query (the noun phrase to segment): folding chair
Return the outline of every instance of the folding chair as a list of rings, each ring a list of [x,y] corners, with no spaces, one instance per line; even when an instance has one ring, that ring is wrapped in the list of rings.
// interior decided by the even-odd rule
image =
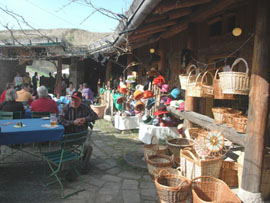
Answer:
[[[36,118],[49,117],[50,116],[50,112],[36,112],[35,111],[31,112],[32,114],[32,118]]]
[[[71,172],[69,171],[73,170],[76,172],[77,176],[81,176],[77,168],[79,163],[83,156],[84,148],[84,144],[86,139],[88,135],[88,131],[82,131],[84,132],[68,134],[64,135],[62,140],[61,143],[61,147],[59,150],[48,152],[43,152],[42,155],[47,162],[52,172],[47,178],[47,180],[45,184],[47,186],[55,183],[58,182],[61,188],[61,196],[62,198],[66,198],[72,195],[85,190],[84,188],[79,189],[69,194],[64,195],[64,190],[61,178],[59,176],[64,163],[65,163],[65,168],[68,163],[68,168],[65,173]],[[49,179],[54,177],[57,179],[56,180],[49,182]]]
[[[10,112],[0,111],[0,120],[9,120],[13,119],[13,112]]]

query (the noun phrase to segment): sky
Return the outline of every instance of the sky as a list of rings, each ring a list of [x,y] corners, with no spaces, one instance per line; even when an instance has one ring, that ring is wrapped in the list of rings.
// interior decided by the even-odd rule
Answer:
[[[9,15],[2,11],[1,8],[9,10],[24,17],[24,18],[30,25],[36,29],[44,29],[67,28],[74,28],[87,30],[91,32],[113,32],[117,25],[119,21],[106,16],[98,12],[94,12],[89,18],[88,16],[95,10],[85,3],[85,2],[90,0],[0,0],[0,30],[5,30],[4,25],[8,25],[9,28],[14,29],[19,29],[18,23]],[[133,0],[91,0],[92,4],[98,8],[104,8],[114,13],[124,14],[125,11],[128,10]],[[24,29],[31,29],[22,23]]]

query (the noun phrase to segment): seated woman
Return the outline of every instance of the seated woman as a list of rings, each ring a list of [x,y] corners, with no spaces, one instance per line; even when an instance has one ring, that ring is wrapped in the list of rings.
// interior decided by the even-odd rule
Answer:
[[[0,104],[0,111],[13,112],[21,112],[21,115],[24,115],[25,111],[23,104],[24,103],[18,102],[15,100],[19,97],[18,96],[15,89],[8,89],[5,95],[5,101]]]

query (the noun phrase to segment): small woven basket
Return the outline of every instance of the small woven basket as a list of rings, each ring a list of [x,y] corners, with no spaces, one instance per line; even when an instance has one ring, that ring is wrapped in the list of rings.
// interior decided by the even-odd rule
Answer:
[[[217,124],[221,124],[225,123],[225,120],[224,113],[227,112],[228,108],[222,107],[213,107],[212,110],[214,116],[214,120]]]
[[[239,115],[235,116],[233,118],[233,126],[236,131],[240,133],[246,133],[247,128],[247,124],[248,120],[247,116]]]
[[[232,65],[231,70],[228,72],[222,72],[218,73],[220,78],[220,85],[222,89],[222,93],[225,94],[234,94],[247,95],[249,91],[250,87],[249,80],[249,76],[248,74],[249,70],[247,62],[242,58],[237,58]],[[244,62],[246,68],[246,72],[245,73],[241,72],[234,72],[233,70],[236,65],[241,61]]]
[[[147,165],[149,174],[152,180],[154,180],[155,175],[155,171],[161,168],[172,168],[174,160],[174,158],[172,155],[171,157],[166,155],[157,154],[155,155],[147,155],[146,158]]]
[[[187,149],[185,149],[181,151],[180,162],[181,170],[184,176],[190,179],[201,176],[208,176],[219,177],[222,163],[222,156],[221,156],[214,158],[202,160],[196,154],[196,153],[191,150]]]
[[[173,138],[175,139],[171,139],[167,140],[167,142],[168,148],[171,153],[172,154],[176,157],[179,157],[180,155],[180,150],[185,148],[186,147],[192,147],[194,145],[194,141],[190,139],[182,138]]]
[[[168,148],[168,146],[166,145],[159,145],[159,142],[157,137],[156,136],[152,136],[151,140],[151,144],[145,144],[143,147],[144,153],[144,157],[146,161],[146,154],[151,155],[158,154],[162,154],[166,155]],[[156,141],[157,139],[156,144],[153,144],[153,140],[155,137]]]
[[[238,187],[238,164],[235,162],[227,161],[223,161],[222,163],[220,175],[219,179],[223,180],[229,187]]]
[[[214,94],[214,99],[230,99],[230,100],[234,99],[234,95],[232,94],[223,94],[222,91],[220,83],[220,79],[217,78],[218,72],[224,67],[221,67],[216,70],[213,82]]]
[[[233,127],[233,117],[241,115],[242,113],[241,111],[233,109],[228,109],[225,113],[224,111],[224,116],[225,122],[228,127]]]
[[[207,176],[201,176],[203,177],[198,177],[193,179],[192,182],[192,189],[193,203],[205,203],[209,202],[218,203],[241,203],[241,201],[230,189],[227,184],[223,182],[223,181],[213,177]]]
[[[193,64],[191,65],[187,68],[187,72],[188,73],[179,75],[179,77],[180,85],[181,89],[186,90],[187,86],[187,81],[189,74],[192,70],[197,69],[197,67]],[[191,75],[190,78],[190,82],[195,81],[196,77],[195,75]]]
[[[160,201],[166,203],[170,202],[175,203],[184,203],[188,196],[191,190],[191,181],[184,177],[179,175],[175,175],[167,173],[166,175],[160,174],[155,180],[155,184]],[[162,171],[159,172],[162,173]]]

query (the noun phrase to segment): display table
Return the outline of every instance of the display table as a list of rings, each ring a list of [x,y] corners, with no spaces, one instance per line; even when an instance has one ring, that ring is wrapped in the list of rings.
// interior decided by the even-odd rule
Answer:
[[[114,118],[115,128],[121,130],[125,130],[138,129],[139,127],[139,125],[141,121],[141,117],[135,116],[124,117],[117,115],[115,115]]]
[[[151,137],[155,135],[158,139],[165,140],[166,140],[167,136],[169,136],[175,138],[179,138],[179,134],[177,130],[177,127],[162,127],[151,125],[147,125],[143,123],[140,123],[139,128],[139,139],[146,144],[150,144],[151,142]]]

